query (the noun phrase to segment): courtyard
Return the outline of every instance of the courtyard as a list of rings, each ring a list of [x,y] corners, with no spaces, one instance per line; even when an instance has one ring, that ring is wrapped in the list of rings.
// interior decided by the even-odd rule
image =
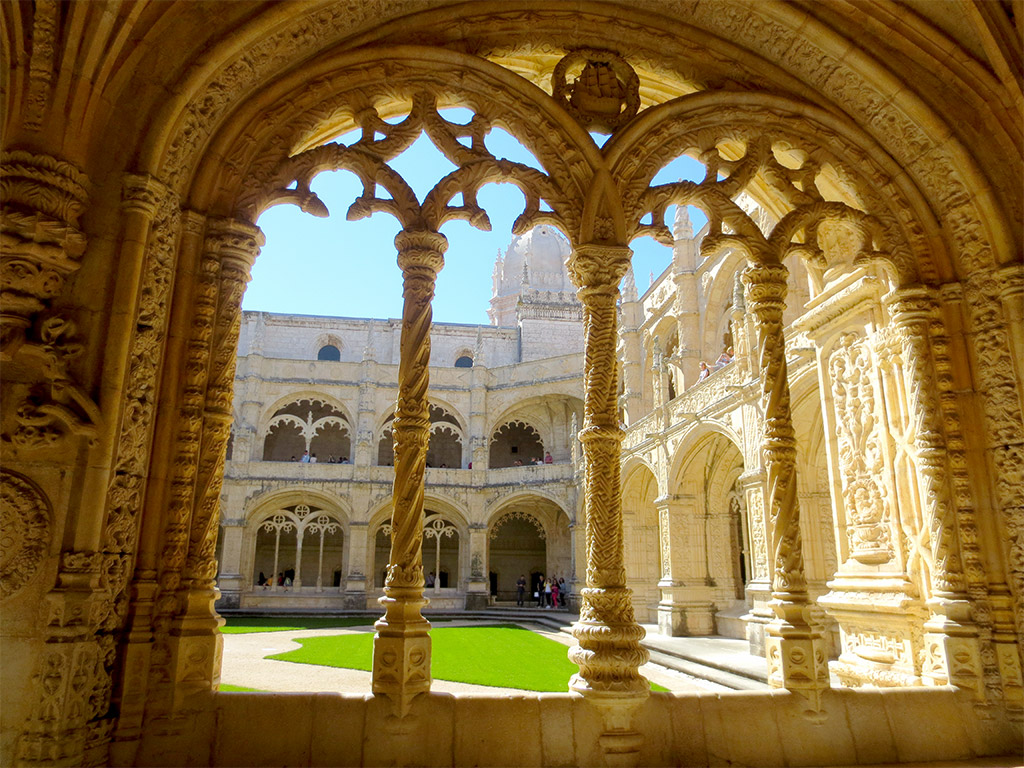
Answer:
[[[221,691],[238,690],[272,692],[345,693],[365,693],[371,686],[370,659],[354,652],[350,667],[335,658],[329,663],[343,663],[347,666],[329,666],[327,657],[322,663],[299,662],[297,654],[303,650],[303,641],[338,638],[366,639],[367,647],[373,632],[373,620],[339,619],[334,627],[323,626],[297,629],[296,625],[332,623],[326,618],[289,618],[253,620],[240,617],[229,619],[225,628]],[[566,673],[561,689],[567,691],[569,675],[576,669],[567,659],[565,650],[544,647],[550,645],[566,649],[574,643],[571,634],[529,621],[512,624],[474,620],[434,621],[434,656],[432,692],[490,695],[520,690],[547,690],[529,684],[531,668],[543,665],[545,673],[554,663],[564,662]],[[641,668],[641,673],[652,683],[654,690],[685,692],[730,690],[724,685],[650,661]],[[522,681],[514,679],[506,686],[475,684],[444,678],[473,676],[472,671],[487,673],[481,658],[492,654],[498,663],[513,656],[513,666],[523,670]],[[471,631],[461,635],[460,642],[470,644],[474,648],[473,659],[466,659],[463,665],[476,668],[448,674],[437,669],[446,632],[461,629]],[[510,633],[483,637],[473,630],[514,627],[529,631],[530,636],[520,640]],[[545,643],[538,645],[530,639],[542,638]],[[558,675],[557,667],[548,674]],[[461,648],[452,653],[465,653]]]

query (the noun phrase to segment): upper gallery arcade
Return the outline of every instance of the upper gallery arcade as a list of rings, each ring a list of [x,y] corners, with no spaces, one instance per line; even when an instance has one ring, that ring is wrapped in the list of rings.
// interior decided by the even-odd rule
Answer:
[[[1020,750],[1024,621],[1024,360],[1021,2],[963,3],[707,0],[687,2],[173,2],[40,0],[0,5],[3,109],[0,319],[3,651],[0,763],[57,765],[398,764],[647,764],[842,765],[961,759]],[[392,215],[400,226],[394,249],[404,279],[393,418],[374,424],[363,452],[392,448],[387,552],[370,690],[364,697],[220,693],[217,538],[232,422],[242,295],[263,241],[258,215],[283,203],[317,216]],[[486,536],[425,488],[431,435],[485,436],[501,414],[481,413],[481,429],[460,421],[458,407],[433,397],[431,300],[452,219],[490,227],[477,193],[487,183],[514,183],[525,197],[514,235],[546,226],[567,240],[567,269],[582,325],[576,434],[581,491],[575,507],[550,498],[543,510],[558,533],[559,514],[576,515],[579,612],[570,657],[579,669],[565,694],[468,699],[430,692],[430,628],[422,613],[430,550],[425,522]],[[764,649],[773,693],[748,697],[651,693],[638,668],[646,661],[636,611],[654,602],[663,631],[704,631],[728,591],[750,604],[749,636]],[[671,205],[700,207],[709,221],[697,247],[654,296],[622,295],[635,237],[675,240],[664,216]],[[746,525],[745,557],[726,586],[698,582],[713,551],[717,509],[708,488]],[[339,402],[283,399],[266,418],[308,436],[318,422],[339,441],[361,418]],[[420,198],[389,163],[424,132],[455,169]],[[364,189],[346,211],[329,211],[309,185],[324,170],[353,172]],[[661,574],[628,575],[626,519],[649,530]],[[535,168],[492,155],[485,138],[494,127],[510,132],[539,162]],[[333,535],[310,499],[276,498],[308,535]],[[737,360],[698,384],[700,358],[729,331]],[[683,153],[707,168],[703,180],[655,183],[657,171]],[[449,105],[473,112],[466,125],[443,118]],[[259,727],[265,712],[277,712],[288,729]],[[720,308],[706,324],[701,301]]]

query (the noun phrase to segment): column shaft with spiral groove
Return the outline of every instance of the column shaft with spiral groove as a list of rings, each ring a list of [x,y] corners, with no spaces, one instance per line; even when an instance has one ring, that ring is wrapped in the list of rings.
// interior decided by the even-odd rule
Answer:
[[[578,247],[569,263],[583,306],[585,341],[584,372],[584,424],[579,436],[583,446],[585,472],[586,568],[586,587],[581,590],[580,619],[572,629],[577,645],[570,649],[569,658],[580,667],[570,682],[570,689],[579,692],[602,710],[607,731],[601,737],[606,757],[611,763],[629,764],[638,753],[642,737],[630,727],[633,713],[649,694],[649,683],[638,671],[650,656],[640,643],[645,633],[635,620],[630,591],[626,586],[620,479],[620,461],[623,432],[617,420],[617,312],[618,286],[629,264],[630,248],[591,245]]]
[[[763,417],[762,456],[765,474],[765,504],[768,516],[769,551],[772,570],[772,607],[777,617],[767,628],[766,649],[770,684],[799,693],[807,700],[811,710],[819,711],[821,695],[829,686],[825,640],[820,627],[812,620],[804,570],[797,495],[796,442],[791,412],[783,327],[788,270],[783,264],[754,264],[743,271],[742,278],[746,288],[746,306],[755,322]]]
[[[372,691],[390,698],[396,716],[405,717],[415,696],[429,691],[431,682],[429,624],[420,612],[426,604],[422,560],[425,467],[430,425],[427,393],[429,381],[430,332],[435,281],[442,266],[447,240],[439,233],[423,230],[399,232],[395,241],[398,252],[398,264],[404,276],[403,309],[400,349],[398,402],[393,427],[395,478],[394,476],[391,545],[383,596],[380,600],[386,614],[376,622],[373,648]]]

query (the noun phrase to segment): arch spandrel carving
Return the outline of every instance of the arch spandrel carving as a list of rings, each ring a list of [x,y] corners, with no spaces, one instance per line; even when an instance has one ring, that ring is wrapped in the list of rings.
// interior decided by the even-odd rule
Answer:
[[[213,144],[228,154],[227,175],[220,169],[221,197],[245,186],[239,205],[250,216],[260,207],[259,199],[275,189],[289,201],[323,212],[300,188],[288,196],[283,190],[293,178],[276,185],[273,178],[288,157],[307,178],[322,170],[339,166],[326,148],[306,149],[304,161],[295,160],[313,137],[360,127],[371,133],[360,146],[369,152],[361,160],[361,175],[371,172],[366,162],[375,157],[379,164],[396,155],[424,129],[457,166],[467,166],[438,187],[437,202],[424,201],[424,212],[438,224],[455,215],[462,218],[480,217],[478,211],[444,211],[443,206],[452,195],[491,181],[510,181],[520,186],[528,197],[527,218],[521,219],[521,229],[546,220],[571,234],[577,230],[572,204],[582,198],[591,176],[590,168],[600,163],[599,151],[588,135],[544,92],[510,72],[479,58],[446,52],[442,60],[437,51],[409,46],[379,52],[378,59],[366,62],[366,56],[344,55],[323,63],[332,70],[311,85],[283,80],[237,111]],[[536,156],[549,175],[518,164],[496,160],[487,153],[481,140],[490,125],[510,131]],[[477,115],[468,126],[455,126],[437,115],[436,108],[464,105]],[[410,115],[397,126],[382,121],[375,111],[386,112],[394,103],[412,103]],[[454,57],[465,72],[456,82],[437,71],[442,62],[447,73]],[[383,180],[396,187],[388,190],[397,201],[402,186],[383,172]],[[540,210],[533,199],[543,198],[555,213]],[[469,148],[456,140],[459,132],[472,139]],[[193,189],[202,196],[204,180],[200,174]],[[385,140],[373,141],[374,132],[387,133]],[[388,89],[382,93],[379,85],[386,74]],[[295,92],[307,94],[301,104],[296,103]]]
[[[648,233],[665,243],[672,240],[671,232],[661,224],[643,225],[638,223],[651,211],[655,222],[663,221],[668,204],[695,204],[707,212],[712,236],[728,227],[734,236],[719,242],[749,250],[752,243],[760,250],[770,242],[780,261],[786,254],[781,248],[812,219],[842,218],[854,221],[865,233],[866,257],[890,261],[904,283],[953,270],[927,237],[939,228],[919,191],[905,179],[886,152],[863,132],[827,113],[781,97],[722,91],[687,96],[642,113],[620,134],[613,137],[606,148],[609,165],[615,175],[632,228],[630,238]],[[696,155],[708,170],[704,181],[650,186],[651,180],[667,160],[685,154]],[[789,233],[781,220],[767,237],[734,199],[742,191],[765,203],[780,220],[788,216]]]

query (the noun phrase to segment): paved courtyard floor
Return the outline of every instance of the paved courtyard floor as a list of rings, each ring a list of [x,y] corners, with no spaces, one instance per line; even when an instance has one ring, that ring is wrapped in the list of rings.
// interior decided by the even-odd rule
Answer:
[[[225,634],[221,683],[274,692],[323,692],[368,693],[371,688],[371,676],[369,672],[267,659],[263,657],[299,649],[296,639],[374,631],[370,623],[363,627],[351,627],[340,629],[318,629],[237,634]],[[654,664],[648,664],[640,669],[645,677],[671,691],[725,691],[723,686]],[[511,690],[435,679],[430,687],[433,691],[465,694],[480,693],[490,694]],[[551,631],[526,622],[520,625],[569,647],[575,641],[564,632]],[[471,626],[480,622],[446,622],[444,626]]]

